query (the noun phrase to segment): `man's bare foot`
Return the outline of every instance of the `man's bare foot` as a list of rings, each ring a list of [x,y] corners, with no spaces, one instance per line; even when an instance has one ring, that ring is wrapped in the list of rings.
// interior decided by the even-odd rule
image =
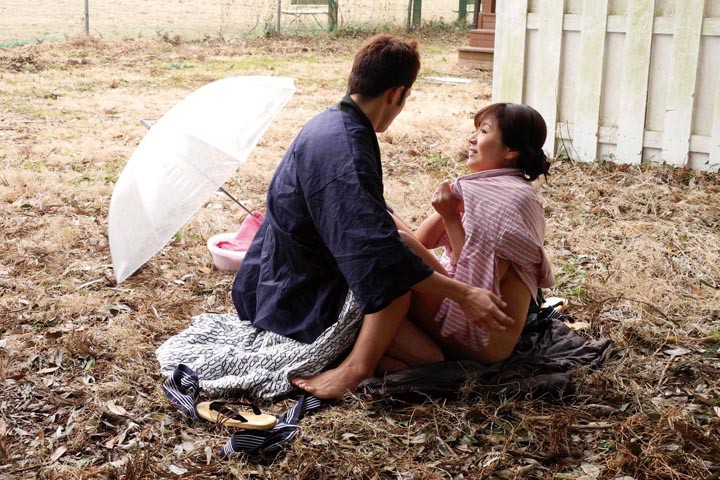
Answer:
[[[303,390],[320,399],[329,399],[338,398],[350,391],[354,390],[357,385],[368,376],[351,368],[341,365],[335,368],[310,377],[296,377],[291,379],[291,383],[295,386]]]

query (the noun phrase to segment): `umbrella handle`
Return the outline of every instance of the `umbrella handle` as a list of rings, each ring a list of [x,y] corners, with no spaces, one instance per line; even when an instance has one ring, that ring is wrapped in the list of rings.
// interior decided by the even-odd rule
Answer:
[[[233,196],[223,188],[219,186],[219,191],[220,191],[226,195],[244,210],[249,214],[252,215],[252,212],[243,205]]]

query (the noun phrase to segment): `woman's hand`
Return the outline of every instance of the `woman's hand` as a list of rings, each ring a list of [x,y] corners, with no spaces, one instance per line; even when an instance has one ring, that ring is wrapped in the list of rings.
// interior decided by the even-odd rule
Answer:
[[[483,289],[468,286],[468,290],[462,299],[458,303],[465,314],[466,318],[487,331],[503,331],[514,325],[514,320],[502,311],[507,305],[502,299],[493,293]]]
[[[440,184],[434,193],[431,202],[434,209],[444,218],[459,218],[462,210],[462,201],[454,195],[452,185],[450,181],[446,180]]]

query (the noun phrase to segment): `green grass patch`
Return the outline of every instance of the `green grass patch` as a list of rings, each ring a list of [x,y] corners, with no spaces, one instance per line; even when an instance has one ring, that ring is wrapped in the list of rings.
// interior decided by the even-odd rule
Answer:
[[[0,42],[0,48],[10,48],[28,45],[34,44],[38,44],[48,42],[54,42],[60,40],[56,37],[43,37],[30,40],[12,40]]]
[[[194,66],[181,61],[176,61],[178,62],[173,62],[161,68],[168,70],[182,70],[194,68]]]
[[[559,266],[555,271],[555,277],[556,283],[554,288],[564,292],[569,296],[579,300],[586,300],[589,296],[586,285],[587,272],[580,266],[568,262]]]

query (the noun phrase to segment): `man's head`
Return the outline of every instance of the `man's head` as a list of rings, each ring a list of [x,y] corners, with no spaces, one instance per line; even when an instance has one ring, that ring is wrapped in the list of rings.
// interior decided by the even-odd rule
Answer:
[[[391,88],[403,87],[400,102],[404,101],[406,95],[416,79],[420,68],[420,60],[416,41],[412,39],[384,34],[380,34],[372,37],[363,45],[356,55],[348,81],[348,94],[357,94],[367,99],[376,98]]]

